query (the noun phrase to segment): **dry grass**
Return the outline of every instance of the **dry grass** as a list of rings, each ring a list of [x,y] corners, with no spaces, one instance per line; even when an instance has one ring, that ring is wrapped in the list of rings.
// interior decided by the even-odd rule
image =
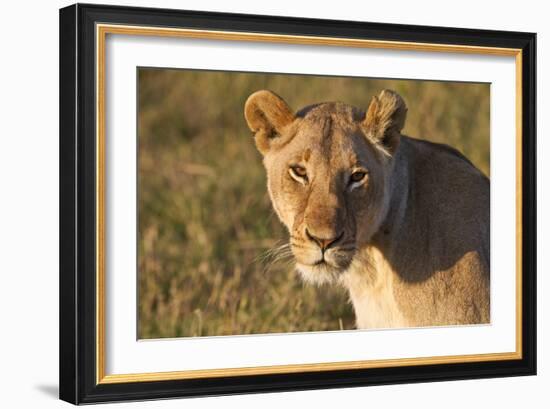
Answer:
[[[243,118],[243,103],[253,91],[265,88],[275,91],[296,109],[314,102],[337,100],[366,107],[371,97],[383,88],[392,88],[404,97],[410,109],[404,132],[408,135],[446,143],[460,150],[484,172],[489,175],[489,85],[419,81],[253,74],[174,70],[140,69],[139,77],[139,337],[147,338],[352,329],[355,316],[343,290],[329,287],[315,288],[302,284],[293,270],[287,247],[273,253],[269,250],[285,244],[286,233],[274,214],[265,187],[265,177],[261,162]]]

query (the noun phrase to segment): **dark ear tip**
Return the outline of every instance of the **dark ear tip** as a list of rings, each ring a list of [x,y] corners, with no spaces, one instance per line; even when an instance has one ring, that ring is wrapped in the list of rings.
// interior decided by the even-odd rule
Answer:
[[[386,115],[392,118],[392,122],[393,128],[399,132],[403,129],[405,122],[408,109],[406,104],[404,100],[401,95],[394,91],[389,89],[383,89],[378,96],[378,100],[381,107],[381,111],[385,111]]]
[[[256,126],[257,119],[256,117],[263,111],[264,107],[267,103],[275,98],[281,98],[271,91],[267,90],[260,90],[251,94],[247,99],[244,106],[244,112],[245,118],[248,124],[251,131],[255,132],[258,130]]]
[[[247,106],[249,106],[260,103],[262,101],[269,101],[275,99],[281,99],[278,95],[273,92],[269,90],[262,90],[256,91],[250,95],[247,99],[245,103],[245,111]]]
[[[258,109],[259,101],[265,98],[268,91],[264,90],[260,90],[253,93],[248,97],[244,105],[244,113],[246,121],[249,127],[252,132],[257,132],[255,117],[258,113]]]
[[[373,97],[364,119],[363,124],[366,133],[368,137],[385,146],[390,154],[394,153],[399,145],[399,137],[405,123],[407,108],[404,100],[399,94],[392,90],[384,89],[378,95]]]
[[[271,94],[271,91],[267,90],[260,90],[253,92],[247,99],[247,100],[245,104],[246,105],[253,102],[254,101],[259,99],[264,98],[270,94]]]
[[[267,128],[271,127],[277,130],[284,126],[293,120],[294,115],[284,100],[275,93],[269,90],[259,90],[250,95],[245,103],[244,110],[245,118],[251,130],[255,132],[261,127]]]
[[[380,92],[378,98],[379,100],[391,105],[395,107],[396,111],[397,109],[408,110],[405,102],[401,95],[394,91],[389,89],[385,89]]]
[[[296,118],[284,100],[272,91],[266,90],[259,90],[250,95],[245,103],[244,110],[245,118],[249,128],[255,135],[256,144],[261,153],[265,155],[277,138],[281,136],[285,128]]]

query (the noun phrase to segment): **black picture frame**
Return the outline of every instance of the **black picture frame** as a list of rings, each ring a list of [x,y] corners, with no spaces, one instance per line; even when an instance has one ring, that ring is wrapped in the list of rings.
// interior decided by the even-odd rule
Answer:
[[[536,90],[536,33],[527,33],[311,19],[142,8],[78,4],[60,9],[60,317],[60,398],[74,404],[115,401],[298,390],[527,375],[536,375]],[[95,70],[96,42],[95,23],[104,23],[309,36],[493,47],[516,48],[522,51],[522,242],[522,359],[494,361],[277,374],[105,384],[97,384],[96,327],[96,153],[96,75]]]

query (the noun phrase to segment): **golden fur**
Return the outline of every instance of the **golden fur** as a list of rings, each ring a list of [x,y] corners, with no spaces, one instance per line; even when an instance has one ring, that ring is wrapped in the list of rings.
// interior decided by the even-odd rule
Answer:
[[[393,91],[384,90],[372,100],[366,112],[342,103],[326,103],[309,106],[295,114],[279,96],[264,90],[251,94],[245,105],[245,116],[259,150],[264,156],[268,189],[275,211],[288,230],[297,269],[306,281],[316,283],[340,283],[348,289],[356,314],[358,328],[374,328],[488,323],[490,319],[489,272],[489,180],[458,152],[447,146],[418,140],[402,135],[407,109],[403,99]]]

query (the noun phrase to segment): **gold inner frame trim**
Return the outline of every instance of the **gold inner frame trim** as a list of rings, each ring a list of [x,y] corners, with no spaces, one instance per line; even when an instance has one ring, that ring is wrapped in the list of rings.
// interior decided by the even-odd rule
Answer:
[[[302,36],[241,32],[103,24],[96,24],[96,147],[97,151],[96,160],[96,221],[96,265],[96,383],[101,384],[211,378],[220,377],[308,372],[424,365],[511,360],[522,359],[522,176],[522,49],[426,43],[372,40],[311,36]],[[105,50],[106,34],[169,37],[232,41],[262,42],[301,45],[312,45],[414,51],[457,53],[506,56],[514,56],[516,68],[516,350],[512,352],[373,360],[359,361],[328,362],[305,364],[228,368],[164,372],[117,374],[105,374],[105,205]]]

